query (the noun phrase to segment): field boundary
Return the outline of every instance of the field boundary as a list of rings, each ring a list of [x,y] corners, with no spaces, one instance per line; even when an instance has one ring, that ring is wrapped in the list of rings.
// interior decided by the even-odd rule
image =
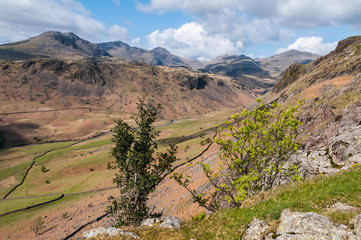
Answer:
[[[55,199],[50,200],[45,202],[33,205],[20,209],[19,209],[12,211],[6,213],[0,214],[0,217],[8,215],[14,213],[27,210],[33,208],[40,206],[42,206],[59,200],[63,198],[64,196],[64,194],[61,195],[61,196]]]
[[[80,140],[82,141],[78,141],[69,145],[54,149],[50,150],[47,151],[39,155],[32,159],[32,162],[27,170],[24,175],[21,182],[13,187],[3,198],[4,199],[6,199],[13,191],[24,183],[25,179],[27,176],[29,172],[35,163],[36,159],[37,159],[51,152],[62,149],[70,147],[80,143],[86,140]]]

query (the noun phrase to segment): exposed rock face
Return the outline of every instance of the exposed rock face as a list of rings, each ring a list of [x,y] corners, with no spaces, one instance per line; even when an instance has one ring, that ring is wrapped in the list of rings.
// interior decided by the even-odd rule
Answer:
[[[301,161],[301,169],[305,177],[308,177],[313,175],[322,174],[336,173],[341,169],[347,169],[351,167],[355,164],[361,164],[361,147],[360,142],[361,130],[361,126],[356,126],[356,127],[346,130],[341,134],[335,137],[327,139],[328,143],[324,147],[320,147],[313,150],[300,151],[298,155],[293,155],[290,159]]]
[[[250,223],[249,227],[244,234],[242,239],[245,240],[262,240],[269,227],[269,225],[264,221],[259,219],[255,219]]]
[[[180,229],[180,219],[178,217],[170,216],[171,217],[166,217],[162,223],[161,223],[159,227],[162,228],[171,228]]]
[[[355,239],[355,234],[350,231],[346,226],[333,223],[326,217],[317,213],[309,212],[308,213],[292,212],[287,209],[282,212],[280,225],[278,227],[277,231],[277,235],[281,235],[276,238],[277,240],[284,239],[328,239],[332,240]]]

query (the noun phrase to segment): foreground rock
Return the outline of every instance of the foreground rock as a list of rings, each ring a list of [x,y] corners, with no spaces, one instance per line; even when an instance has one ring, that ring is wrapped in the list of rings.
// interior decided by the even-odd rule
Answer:
[[[245,240],[260,240],[264,239],[264,236],[267,231],[269,227],[269,226],[265,221],[258,219],[254,219],[250,224],[248,229],[246,231],[242,239]]]
[[[277,235],[280,235],[275,239],[279,240],[288,239],[327,239],[334,240],[341,239],[339,240],[348,239],[356,239],[356,235],[344,225],[336,224],[332,222],[326,217],[317,213],[309,212],[308,213],[292,212],[287,209],[282,212],[280,225],[277,230]]]
[[[160,221],[160,219],[158,218],[148,218],[144,220],[141,224],[141,226],[146,226],[150,227],[154,225],[155,223],[159,223]]]
[[[141,238],[137,235],[131,232],[126,231],[121,229],[112,227],[106,228],[101,227],[101,228],[96,229],[92,229],[83,233],[83,238],[91,238],[95,237],[100,234],[108,235],[112,237],[120,235],[127,235],[132,237],[135,239],[139,239]]]
[[[333,223],[332,221],[325,216],[312,212],[303,213],[297,212],[292,212],[288,209],[284,209],[281,215],[280,222],[275,233],[272,231],[267,223],[259,219],[255,219],[251,222],[242,239],[245,240],[263,240],[261,239],[272,240],[274,239],[279,240],[333,240],[361,240],[361,213],[358,214],[353,222],[354,228],[352,229],[347,228],[345,225]]]
[[[159,227],[162,228],[171,228],[180,229],[180,219],[176,217],[170,216],[171,217],[166,217],[162,223],[161,223]]]

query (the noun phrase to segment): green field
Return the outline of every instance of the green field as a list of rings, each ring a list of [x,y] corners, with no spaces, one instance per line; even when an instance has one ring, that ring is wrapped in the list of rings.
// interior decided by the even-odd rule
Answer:
[[[41,197],[36,196],[47,194],[67,194],[88,191],[105,188],[113,186],[112,179],[116,170],[107,169],[107,164],[113,161],[109,155],[109,151],[113,145],[111,138],[111,133],[97,138],[78,143],[74,142],[65,142],[33,145],[1,150],[0,155],[0,197],[2,198],[16,185],[21,181],[34,158],[36,158],[34,166],[30,170],[23,184],[18,187],[9,195],[7,200],[0,202],[0,213],[11,211],[25,207],[55,198],[55,196]],[[201,141],[213,137],[215,128],[220,124],[231,114],[236,111],[228,111],[226,112],[219,112],[184,120],[178,120],[168,125],[157,128],[161,133],[157,141],[159,145],[158,151],[165,151],[169,144],[177,144],[179,161],[174,164],[178,165],[196,156],[204,150],[208,145],[200,145]],[[4,217],[8,223],[17,218],[14,217]],[[16,216],[26,215],[29,210],[22,213],[16,213]],[[167,121],[162,121],[154,125],[164,125]],[[11,199],[14,198],[22,198],[24,197],[36,197],[29,199]],[[0,223],[4,224],[4,218],[0,218]],[[44,165],[46,172],[41,170]],[[56,202],[50,206],[57,206]],[[37,158],[36,157],[43,154],[45,155]],[[36,210],[30,211],[36,214]]]

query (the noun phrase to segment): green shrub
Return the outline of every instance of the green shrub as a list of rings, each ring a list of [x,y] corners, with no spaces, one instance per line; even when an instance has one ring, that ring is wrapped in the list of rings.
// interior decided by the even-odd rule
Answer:
[[[45,165],[42,165],[40,169],[42,173],[43,172],[44,173],[49,171],[50,170],[46,168]]]
[[[216,190],[216,192],[207,196],[203,193],[199,193],[189,187],[191,181],[188,174],[173,173],[173,178],[190,192],[194,201],[211,211],[218,210],[220,206],[239,207],[244,200],[249,197],[262,190],[267,190],[277,184],[277,179],[299,180],[298,162],[294,163],[286,164],[289,155],[295,153],[299,145],[295,141],[298,134],[298,127],[301,123],[293,115],[297,110],[301,103],[295,107],[281,108],[280,105],[274,102],[270,105],[264,104],[262,100],[258,100],[258,106],[251,111],[245,109],[240,113],[232,116],[230,121],[226,120],[223,127],[219,127],[218,136],[215,140],[221,147],[219,156],[222,161],[218,171],[214,173],[209,164],[200,163],[205,175]]]
[[[197,221],[197,222],[201,221],[206,218],[206,213],[204,212],[202,212],[196,215],[197,216],[192,217],[192,221]]]

